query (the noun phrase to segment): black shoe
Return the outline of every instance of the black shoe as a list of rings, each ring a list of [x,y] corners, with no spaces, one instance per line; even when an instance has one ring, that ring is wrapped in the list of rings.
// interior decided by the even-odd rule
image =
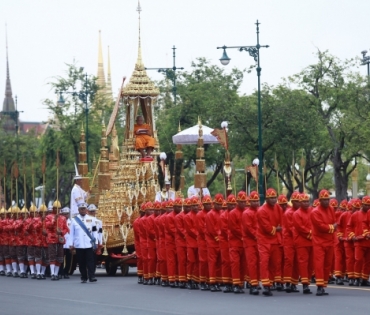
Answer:
[[[138,284],[143,284],[143,278],[144,277],[140,276],[138,278]]]
[[[57,276],[51,275],[51,280],[53,281],[57,280]]]
[[[65,279],[69,279],[70,277],[66,274],[62,277]]]
[[[285,288],[285,292],[287,293],[291,293],[292,291],[291,284],[290,283],[286,283]]]
[[[224,289],[223,288],[223,293],[232,293],[233,291],[232,286],[230,285],[226,285]]]
[[[186,289],[187,287],[186,288],[186,283],[184,282],[180,282],[179,284],[179,288],[182,289]]]
[[[94,277],[90,277],[89,280],[89,282],[97,282],[97,279]]]
[[[42,273],[41,278],[42,280],[46,280],[46,276],[43,274]]]
[[[270,287],[265,286],[264,285],[262,294],[265,296],[271,296],[273,295],[271,291]]]
[[[362,286],[366,286],[366,287],[370,286],[370,282],[364,279],[363,279],[360,285]]]
[[[81,281],[81,283],[86,283],[87,281],[87,279],[82,278]]]
[[[148,285],[148,280],[146,279],[143,280],[143,285]]]
[[[276,283],[276,290],[280,292],[284,290],[282,283]]]
[[[360,279],[357,278],[354,282],[353,285],[356,286],[360,286]]]
[[[176,288],[176,286],[175,282],[169,282],[169,287],[172,288]]]
[[[218,291],[215,285],[210,285],[210,287],[209,287],[211,292],[217,292]]]
[[[250,289],[251,287],[250,283],[248,282],[246,282],[245,287],[246,289]]]
[[[300,292],[295,284],[292,284],[291,287],[291,292],[295,293],[299,293]]]
[[[41,274],[38,274],[36,277],[37,280],[42,280],[42,278]]]
[[[326,292],[324,288],[322,291],[323,291],[323,295],[328,295],[330,294]]]
[[[197,282],[193,282],[193,289],[195,290],[199,290],[200,288],[199,289],[199,284]]]
[[[200,290],[204,291],[208,290],[206,284],[204,283],[200,283]]]
[[[269,287],[270,291],[275,291],[276,289],[276,283],[274,283]]]
[[[186,288],[190,290],[194,289],[193,288],[193,285],[192,280],[188,280],[187,285],[186,283]]]
[[[151,277],[148,281],[148,285],[154,285],[153,277],[152,279]]]
[[[335,279],[332,277],[330,277],[328,281],[328,284],[334,284],[335,283]]]
[[[347,285],[352,286],[354,285],[354,279],[350,278],[352,279],[349,279],[349,284]]]
[[[215,286],[216,286],[217,291],[222,291],[221,286],[220,288],[220,284],[216,284]]]
[[[31,279],[36,279],[36,274],[32,273],[34,274],[31,274]]]
[[[343,278],[337,278],[336,280],[336,284],[339,285],[344,285],[344,283],[342,279]]]
[[[21,272],[19,277],[21,278],[25,278],[25,273],[22,272],[22,274]]]
[[[177,281],[175,281],[175,288],[179,288],[179,282]]]
[[[6,275],[8,277],[12,277],[13,276],[11,272],[7,272]]]
[[[305,284],[303,284],[303,294],[312,294],[312,292],[310,290],[309,285]]]
[[[168,287],[169,285],[168,281],[162,281],[161,286],[164,287]]]
[[[326,293],[323,287],[318,287],[317,289],[316,296],[321,296],[328,295],[330,294]]]
[[[232,289],[233,291],[233,293],[238,294],[242,293],[239,286],[237,285],[233,285]]]
[[[0,276],[5,276],[5,271],[3,270],[1,271],[0,272]]]
[[[252,295],[259,295],[259,290],[258,292],[257,286],[251,286],[249,290],[249,294]]]
[[[14,272],[13,277],[16,278],[20,277],[18,273],[16,272]]]

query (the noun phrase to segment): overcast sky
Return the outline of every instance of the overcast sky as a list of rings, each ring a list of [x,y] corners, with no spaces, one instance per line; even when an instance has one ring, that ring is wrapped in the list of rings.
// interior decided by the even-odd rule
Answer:
[[[369,28],[370,1],[366,0],[209,0],[141,0],[141,29],[143,60],[146,67],[161,67],[172,66],[172,45],[177,47],[177,66],[190,70],[191,61],[198,57],[205,57],[217,65],[222,53],[216,46],[256,45],[255,23],[258,18],[260,22],[260,43],[271,47],[261,50],[262,82],[277,85],[282,78],[296,73],[315,61],[314,54],[317,49],[327,50],[342,59],[360,56],[360,51],[370,48]],[[96,75],[98,52],[98,33],[101,29],[106,72],[107,74],[107,46],[110,45],[113,91],[116,96],[123,76],[130,77],[137,57],[138,35],[138,25],[137,0],[0,0],[0,67],[0,92],[5,93],[6,65],[5,36],[5,24],[7,22],[10,71],[13,93],[18,95],[18,109],[24,111],[21,115],[21,121],[37,121],[46,120],[49,114],[41,102],[46,98],[56,98],[47,83],[56,76],[63,75],[66,69],[65,63],[71,63],[76,59],[78,66],[84,66],[87,72]],[[245,52],[230,49],[227,54],[232,59],[228,67],[246,68],[253,64],[253,59]],[[257,86],[256,72],[254,71],[245,77],[241,92],[250,94]],[[154,79],[160,79],[162,75],[150,70],[149,75]],[[366,74],[366,67],[358,67],[357,71]]]

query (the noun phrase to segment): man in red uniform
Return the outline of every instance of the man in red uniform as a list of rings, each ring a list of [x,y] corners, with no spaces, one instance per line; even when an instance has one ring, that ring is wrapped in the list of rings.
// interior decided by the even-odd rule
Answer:
[[[176,242],[176,250],[178,266],[178,270],[177,270],[179,282],[179,288],[186,289],[187,277],[187,254],[186,237],[186,233],[184,223],[184,218],[185,214],[182,211],[183,202],[181,198],[176,198],[174,204],[174,211],[176,214],[175,218],[176,232],[175,238]]]
[[[205,218],[205,225],[206,229],[205,231],[206,241],[208,249],[208,260],[209,280],[210,288],[211,292],[221,291],[220,284],[222,280],[221,273],[221,255],[219,243],[220,225],[220,218],[223,200],[222,194],[216,194],[214,198],[213,205],[214,203],[213,209],[208,212]],[[205,198],[210,197],[206,196]]]
[[[370,241],[366,239],[363,233],[363,222],[366,221],[367,213],[370,208],[370,196],[364,196],[362,200],[362,208],[360,202],[360,199],[356,199],[353,204],[354,208],[359,208],[360,205],[360,210],[353,213],[350,218],[347,225],[347,235],[348,240],[354,242],[355,254],[355,259],[354,270],[356,279],[354,283],[355,286],[369,286],[369,282],[368,282],[370,270]]]
[[[155,220],[154,211],[154,206],[152,202],[147,202],[146,207],[146,219],[144,224],[145,226],[147,238],[147,244],[148,254],[147,258],[148,262],[148,285],[154,285],[154,279],[156,271],[156,264],[157,260],[156,249],[156,238],[154,224],[154,218]]]
[[[35,235],[32,226],[33,220],[34,222],[35,213],[37,209],[35,205],[32,204],[30,208],[29,209],[30,213],[29,217],[25,220],[24,224],[25,228],[25,232],[27,243],[27,257],[28,263],[31,273],[31,279],[36,279],[35,258]]]
[[[199,266],[198,249],[198,245],[197,241],[198,233],[196,226],[197,215],[198,211],[198,205],[199,201],[197,197],[192,197],[191,199],[187,198],[184,205],[185,208],[189,207],[192,210],[186,214],[184,220],[184,224],[186,232],[187,254],[187,268],[188,290],[199,289],[198,282],[199,284]]]
[[[178,268],[177,260],[176,245],[176,229],[175,218],[177,213],[173,211],[174,201],[170,199],[167,203],[167,212],[165,224],[165,238],[167,261],[167,269],[168,273],[169,285],[172,289],[178,287],[178,283],[175,281],[178,281],[178,276],[177,272]]]
[[[346,272],[345,264],[346,260],[345,250],[343,236],[340,230],[340,217],[343,213],[343,212],[347,211],[347,206],[348,202],[346,200],[342,200],[339,206],[337,211],[335,212],[336,222],[338,226],[336,236],[334,239],[334,256],[335,260],[334,267],[334,274],[336,278],[336,285],[344,285],[343,279]]]
[[[333,256],[334,254],[334,233],[337,227],[334,211],[329,205],[330,197],[330,193],[326,190],[320,190],[319,197],[320,205],[313,209],[311,213],[312,231],[312,237],[314,257],[314,267],[316,278],[317,291],[316,296],[328,295],[323,288],[327,287],[328,281],[330,274]]]
[[[227,198],[227,209],[221,213],[220,218],[220,230],[219,239],[221,258],[221,267],[222,281],[225,287],[223,291],[225,293],[229,293],[233,292],[232,287],[232,282],[230,260],[229,246],[228,235],[228,218],[230,211],[234,209],[236,205],[236,197],[231,193]]]
[[[368,277],[369,279],[370,265],[370,223],[370,196],[365,196],[362,200],[362,208],[364,212],[364,217],[362,223],[362,236],[365,238],[361,240],[362,244],[361,243],[362,249],[357,251],[359,261],[363,257],[364,264],[362,274],[362,285],[369,286]],[[364,279],[366,276],[366,280]]]
[[[345,262],[347,274],[349,281],[349,286],[353,286],[355,278],[354,269],[355,258],[354,255],[354,246],[353,242],[348,240],[347,235],[347,226],[349,219],[354,211],[353,204],[353,198],[347,205],[347,211],[342,214],[339,219],[338,227],[337,231],[338,239],[339,241],[344,243],[345,254],[346,260]]]
[[[140,216],[135,220],[133,224],[134,236],[134,240],[135,248],[137,259],[137,268],[138,284],[142,284],[143,282],[143,259],[141,250],[140,237],[140,229],[141,219],[145,214],[145,210],[144,203],[143,203],[140,208],[139,214]]]
[[[206,240],[205,236],[206,230],[205,222],[205,218],[207,214],[212,208],[212,201],[211,196],[207,195],[202,198],[202,204],[203,205],[199,204],[199,210],[197,214],[197,219],[196,219],[198,234],[198,239],[197,237],[198,245],[199,267],[200,289],[203,291],[209,290],[209,285],[208,287],[209,282],[208,259],[208,252]]]
[[[167,265],[166,239],[165,234],[166,219],[167,213],[167,203],[168,202],[164,201],[161,204],[161,212],[160,219],[158,219],[159,226],[160,248],[160,263],[161,283],[161,287],[165,287],[169,286],[168,278]]]
[[[293,229],[294,240],[298,261],[299,273],[301,277],[301,282],[303,286],[303,294],[310,294],[312,293],[309,288],[310,280],[312,274],[313,268],[313,258],[312,235],[312,225],[310,216],[312,210],[309,205],[309,197],[306,193],[302,193],[299,198],[300,204],[300,208],[293,213],[293,221],[294,231]]]
[[[232,279],[233,285],[233,291],[235,294],[244,293],[243,289],[244,279],[244,273],[246,262],[243,244],[242,227],[241,223],[242,219],[242,215],[245,209],[246,205],[247,196],[244,191],[240,191],[237,196],[237,204],[235,208],[229,213],[228,220],[228,228],[229,248],[231,268]]]
[[[284,277],[283,281],[284,281],[286,285],[286,289],[285,289],[287,293],[294,292],[300,292],[297,288],[299,275],[298,268],[298,262],[296,250],[294,242],[294,233],[293,216],[294,212],[298,210],[300,206],[300,193],[295,191],[291,196],[292,207],[287,207],[285,211],[283,211],[283,228],[282,237],[283,235],[284,264],[283,273]],[[282,195],[285,200],[283,200],[287,202],[286,197]],[[278,200],[278,203],[281,204],[281,201]]]
[[[248,268],[250,281],[250,295],[258,295],[259,293],[258,289],[259,277],[259,257],[257,243],[257,219],[256,214],[258,209],[260,205],[260,201],[259,194],[255,191],[251,191],[249,198],[250,202],[250,206],[243,212],[242,217],[242,230],[243,242],[244,250]]]
[[[146,203],[141,204],[141,209],[145,214],[141,217],[139,226],[140,246],[142,258],[143,272],[143,276],[144,280],[143,281],[143,285],[148,285],[149,280],[148,261],[148,251],[147,238],[146,227],[145,229],[147,217],[146,212]]]
[[[25,266],[26,262],[26,253],[27,247],[25,243],[24,226],[24,222],[26,218],[28,212],[26,208],[24,207],[20,212],[18,218],[14,221],[13,225],[15,234],[16,249],[16,253],[18,262],[18,264],[20,271],[20,278],[27,278]]]
[[[155,201],[153,205],[154,207],[154,226],[156,242],[156,263],[155,282],[153,282],[157,285],[161,285],[161,271],[160,267],[161,261],[160,238],[160,223],[159,223],[161,216],[161,210],[162,206],[160,201]]]
[[[5,276],[5,266],[4,249],[6,241],[6,238],[5,233],[3,228],[5,224],[5,209],[3,206],[0,211],[0,276]]]
[[[282,238],[281,234],[282,230],[282,213],[281,209],[277,204],[277,193],[272,187],[266,190],[266,203],[260,207],[257,213],[257,239],[260,262],[260,271],[261,281],[264,288],[263,295],[268,296],[273,296],[270,288],[273,282],[277,283],[277,287],[282,287],[281,269],[282,251],[281,253]]]

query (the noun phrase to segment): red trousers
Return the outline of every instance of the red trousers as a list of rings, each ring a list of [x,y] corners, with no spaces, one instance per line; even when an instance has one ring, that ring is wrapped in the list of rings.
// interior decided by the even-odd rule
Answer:
[[[256,245],[252,246],[244,247],[244,250],[248,269],[249,277],[249,281],[250,285],[255,286],[257,286],[259,281],[259,267],[258,269],[259,263],[259,259],[258,246]]]
[[[232,283],[233,285],[237,285],[241,286],[244,282],[244,271],[246,263],[245,255],[243,247],[231,247],[229,248],[230,260],[231,267]]]
[[[167,257],[165,243],[162,243],[160,247],[160,260],[159,267],[161,275],[161,280],[164,281],[168,281],[167,262]]]
[[[178,278],[180,282],[186,282],[187,280],[187,248],[183,246],[179,246],[176,248],[177,252],[178,270]]]
[[[295,246],[291,245],[293,246],[285,246],[283,247],[284,253],[284,262],[283,277],[283,281],[287,283],[291,283],[295,285],[298,285],[299,276],[298,263],[298,259],[296,250]]]
[[[230,261],[230,257],[229,248],[222,248],[220,249],[221,255],[221,265],[222,283],[225,284],[232,284],[231,272]]]
[[[176,247],[174,246],[168,246],[168,244],[166,249],[167,259],[167,263],[168,279],[170,282],[174,282],[178,279],[177,268],[178,270],[177,259]]]
[[[148,249],[148,270],[149,278],[152,278],[156,276],[156,269],[157,259],[156,248],[150,247]]]
[[[365,247],[358,244],[356,244],[355,249],[355,263],[354,267],[355,275],[356,278],[361,278],[365,280],[369,280],[370,266],[370,247]]]
[[[328,281],[331,271],[332,263],[334,252],[333,246],[327,246],[313,245],[314,261],[314,266],[316,281],[316,285],[326,287],[328,283]]]
[[[161,262],[161,253],[160,244],[161,243],[157,242],[156,247],[157,247],[156,252],[157,257],[156,258],[156,272],[155,276],[156,278],[160,278],[161,276],[161,268],[160,270]]]
[[[354,245],[352,241],[346,241],[344,244],[346,259],[346,266],[348,278],[353,279],[355,278],[354,266],[355,264],[355,254]]]
[[[209,278],[209,282],[210,284],[221,283],[221,255],[220,248],[218,247],[208,247],[208,264]]]
[[[207,248],[205,247],[200,247],[198,248],[199,262],[199,280],[201,283],[204,282],[208,282],[209,280],[208,261],[208,257]]]
[[[312,275],[313,267],[313,248],[312,246],[309,246],[305,247],[297,247],[296,250],[297,258],[299,273],[301,277],[301,283],[304,284],[310,284],[310,279]]]
[[[260,271],[261,281],[263,286],[270,286],[274,282],[282,282],[281,271],[281,262],[283,253],[280,244],[258,244],[258,248],[260,261]]]
[[[187,247],[187,279],[198,283],[199,281],[199,265],[198,248],[196,247]]]
[[[335,266],[334,267],[334,275],[341,278],[345,276],[346,270],[346,258],[344,242],[343,241],[339,241],[334,247]]]
[[[137,243],[136,242],[135,247],[137,259],[137,275],[139,276],[143,276],[143,263],[141,249],[140,245]]]
[[[141,247],[142,260],[143,266],[143,273],[144,279],[149,279],[148,259],[148,248],[146,247]]]

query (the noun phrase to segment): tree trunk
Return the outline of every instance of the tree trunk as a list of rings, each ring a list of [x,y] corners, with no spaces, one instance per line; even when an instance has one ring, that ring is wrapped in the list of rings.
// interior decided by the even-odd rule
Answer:
[[[347,163],[342,162],[340,150],[336,149],[335,149],[332,156],[332,161],[334,169],[334,178],[336,190],[336,198],[339,202],[343,200],[348,198],[347,192],[348,184]]]

